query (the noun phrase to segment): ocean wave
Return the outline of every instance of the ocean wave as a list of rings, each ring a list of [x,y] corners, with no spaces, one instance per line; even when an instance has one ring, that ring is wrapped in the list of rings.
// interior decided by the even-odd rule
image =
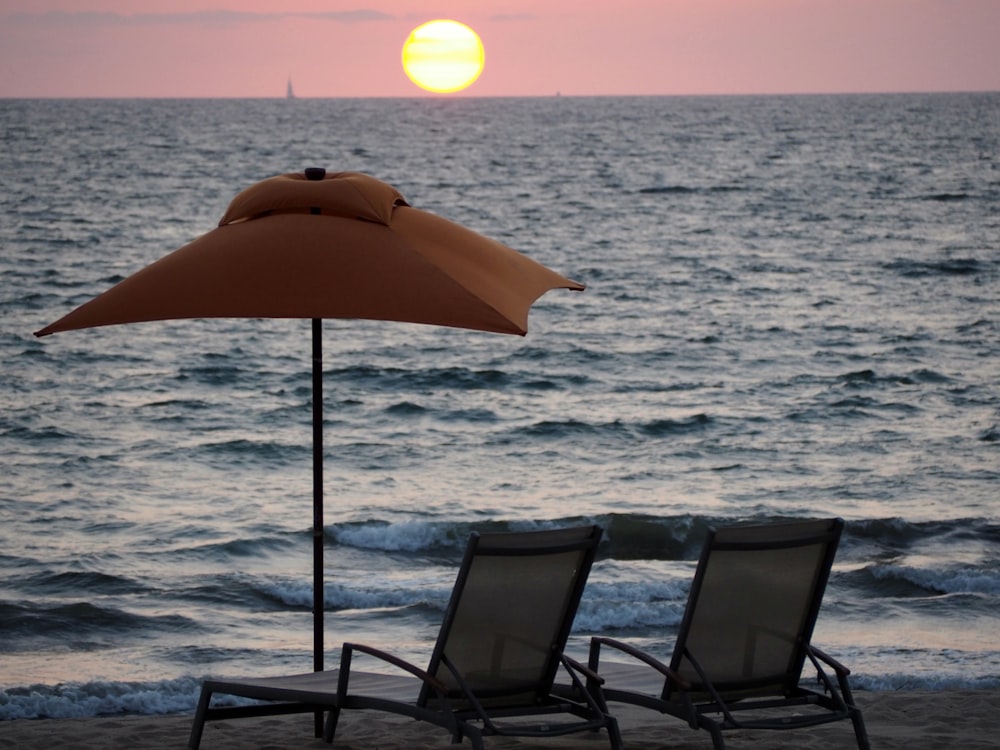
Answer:
[[[968,193],[962,192],[955,193],[949,192],[940,192],[921,196],[924,200],[940,202],[950,202],[967,200],[971,197]]]
[[[472,521],[413,520],[393,523],[381,520],[348,522],[327,527],[327,535],[333,543],[360,549],[388,552],[419,553],[423,555],[443,555],[445,559],[457,561],[465,547],[471,532],[491,533],[538,530],[595,523],[593,520],[576,516],[539,520],[509,519],[487,519]]]
[[[863,572],[874,584],[869,591],[870,595],[889,596],[909,596],[959,594],[981,594],[1000,597],[1000,571],[994,566],[987,567],[956,565],[943,568],[928,568],[902,564],[881,564],[866,567]]]
[[[980,432],[977,437],[980,440],[986,442],[1000,442],[1000,425],[994,424]]]
[[[683,611],[683,605],[677,606],[666,602],[638,601],[621,602],[610,608],[605,602],[592,603],[586,600],[582,602],[573,626],[573,632],[592,633],[611,632],[653,628],[660,630],[666,634],[669,628],[674,628],[679,625]]]
[[[701,194],[715,194],[746,191],[745,187],[734,185],[716,185],[704,187],[700,186],[690,186],[678,184],[671,185],[655,185],[637,189],[640,194],[684,195]]]
[[[584,519],[579,517],[557,518],[536,521],[514,520],[452,521],[418,520],[394,523],[383,521],[352,522],[328,527],[328,534],[335,543],[366,550],[446,555],[453,557],[464,548],[470,533],[518,531],[595,523],[605,528],[605,536],[599,549],[599,555],[623,559],[678,559],[679,555],[694,554],[712,520],[688,515],[662,518],[640,514],[611,514],[606,516]]]
[[[231,557],[247,557],[254,558],[264,554],[284,551],[296,545],[292,535],[286,535],[264,534],[259,536],[238,538],[185,548],[185,552],[209,559],[225,560]]]
[[[286,607],[310,610],[313,605],[313,583],[304,577],[295,578],[269,579],[265,580],[253,577],[243,577],[243,585],[266,601]],[[324,596],[327,592],[324,587]]]
[[[988,675],[971,675],[959,673],[947,673],[943,674],[930,672],[915,673],[911,672],[892,672],[881,674],[873,674],[858,670],[852,671],[851,680],[852,687],[856,690],[883,691],[921,690],[932,691],[979,690],[994,690],[1000,688],[1000,677]],[[921,663],[922,654],[913,654],[909,662],[915,664]]]
[[[676,195],[693,194],[701,191],[701,189],[682,185],[662,185],[640,188],[638,192],[644,194],[659,194]]]
[[[919,368],[905,374],[894,374],[882,375],[871,369],[867,369],[849,372],[836,377],[835,382],[842,385],[853,387],[863,387],[871,385],[906,386],[921,384],[944,384],[952,382],[952,378],[941,372],[927,368]]]
[[[348,585],[335,580],[328,580],[324,587],[324,607],[325,611],[363,610],[376,611],[383,616],[395,611],[417,610],[440,613],[444,611],[454,584],[454,571],[450,568],[441,576],[435,579],[425,575],[416,581],[411,575],[403,578],[392,576],[370,576]],[[313,590],[311,581],[301,577],[268,577],[242,576],[239,586],[263,602],[282,609],[290,608],[309,611],[312,607]]]
[[[190,398],[179,398],[177,399],[160,399],[143,404],[137,407],[137,411],[143,414],[152,423],[158,423],[165,424],[170,423],[185,424],[199,420],[203,413],[213,409],[214,405],[205,400]]]
[[[656,515],[645,513],[611,513],[582,518],[578,516],[558,517],[537,521],[493,520],[481,522],[412,521],[401,524],[386,524],[380,521],[376,526],[402,536],[380,548],[376,543],[372,548],[426,550],[438,547],[462,548],[470,531],[502,531],[575,525],[582,523],[597,523],[605,532],[598,558],[668,560],[696,560],[709,528],[742,523],[764,524],[792,520],[798,518],[757,511],[738,517],[691,514]],[[985,545],[1000,543],[1000,526],[984,518],[958,518],[948,521],[915,521],[895,517],[882,519],[848,519],[841,545],[841,550],[881,548],[904,552],[926,541],[945,543],[950,537],[966,542],[977,541]],[[412,533],[434,542],[425,544],[415,539],[402,541]],[[423,528],[423,524],[431,524],[433,531]]]
[[[600,556],[618,560],[689,560],[697,557],[709,527],[713,525],[712,518],[686,515],[658,517],[645,514],[611,514],[598,520],[606,530],[606,537],[600,549]]]
[[[643,630],[650,629],[665,633],[679,625],[690,588],[690,576],[670,577],[663,575],[661,571],[643,570],[641,581],[635,572],[615,565],[591,576],[582,599],[580,609],[574,622],[574,631],[596,633],[607,631]]]
[[[349,586],[338,584],[327,585],[324,593],[325,605],[328,610],[363,610],[376,611],[383,616],[394,610],[402,614],[411,611],[418,610],[425,614],[435,613],[438,618],[445,610],[454,586],[453,574],[450,570],[448,574],[439,580],[424,580],[414,587],[409,579],[405,584],[393,580],[368,581],[366,585]]]
[[[89,595],[129,594],[141,594],[150,592],[150,588],[138,581],[129,577],[95,571],[43,571],[22,578],[16,577],[9,580],[10,587],[33,591],[37,594],[75,594],[85,590]]]
[[[56,605],[0,601],[0,642],[6,641],[6,646],[11,646],[14,638],[20,642],[25,640],[59,638],[80,647],[91,641],[103,643],[114,640],[116,635],[144,630],[156,630],[171,632],[197,628],[196,623],[187,617],[176,615],[142,615],[115,607],[98,605],[82,601]]]
[[[905,258],[893,260],[883,264],[884,268],[907,278],[916,278],[932,276],[968,276],[986,273],[994,265],[975,258],[949,258],[933,261],[924,261]]]
[[[934,540],[944,542],[953,536],[966,541],[979,541],[989,549],[1000,542],[1000,525],[987,518],[963,517],[948,520],[914,521],[895,516],[891,517],[852,520],[847,526],[846,545],[859,543],[872,544],[887,550],[903,551],[923,541]]]
[[[418,404],[408,401],[400,401],[385,408],[384,412],[389,415],[396,417],[406,417],[421,416],[428,413],[429,409]]]
[[[459,408],[449,408],[445,406],[436,405],[430,406],[407,399],[390,404],[382,409],[382,414],[393,419],[412,419],[417,420],[425,418],[454,423],[460,422],[485,424],[497,422],[499,418],[496,412],[490,409],[481,407]]]
[[[179,373],[175,378],[180,381],[191,380],[202,385],[219,386],[231,386],[241,382],[246,370],[237,365],[223,361],[218,364],[209,366],[185,367],[181,368]]]
[[[628,426],[620,420],[616,420],[602,424],[596,424],[575,419],[567,419],[565,420],[543,420],[515,430],[515,433],[529,439],[545,438],[550,439],[560,439],[583,435],[626,435],[629,431]]]
[[[434,610],[443,611],[453,586],[452,578],[435,586],[427,583],[415,585],[411,578],[402,581],[381,580],[369,577],[355,585],[346,585],[328,580],[324,587],[324,611],[356,610],[372,610],[385,614],[387,610],[398,610],[429,607]],[[261,601],[283,609],[311,610],[313,601],[313,588],[310,580],[295,577],[267,578],[256,577],[245,579],[242,585],[255,594]]]
[[[187,452],[193,456],[224,459],[235,464],[262,462],[280,465],[296,461],[308,453],[309,447],[306,443],[294,444],[280,443],[275,440],[239,438],[237,439],[206,443],[188,448]],[[173,449],[165,456],[175,456],[178,451]]]
[[[45,443],[77,440],[79,435],[55,425],[44,425],[36,428],[17,423],[13,423],[5,419],[0,425],[0,436],[11,438],[28,443],[44,442]]]
[[[538,371],[513,368],[504,369],[488,368],[480,369],[456,366],[446,367],[386,367],[369,364],[360,364],[326,370],[324,377],[331,383],[343,383],[361,386],[368,392],[379,391],[395,393],[420,392],[448,390],[461,391],[522,389],[531,390],[569,387],[580,384],[582,377],[571,374],[548,374],[540,381]],[[520,357],[524,356],[524,351],[516,353]]]
[[[704,413],[697,413],[687,417],[677,418],[658,418],[642,421],[632,421],[619,419],[603,422],[589,422],[574,418],[559,420],[547,419],[511,430],[507,435],[517,440],[558,440],[576,437],[590,437],[621,440],[635,442],[650,438],[661,438],[691,433],[696,433],[710,427],[714,421],[712,417]]]
[[[655,419],[638,425],[639,432],[650,437],[663,437],[693,432],[700,430],[712,424],[714,420],[708,415],[704,413],[698,413],[689,417],[678,419]]]
[[[0,688],[0,720],[58,718],[81,718],[127,714],[140,714],[149,715],[193,712],[200,692],[201,680],[190,677],[161,681],[133,682],[95,681],[80,683],[63,683],[56,685],[35,684],[22,687]]]
[[[377,519],[329,525],[326,533],[332,543],[359,549],[427,555],[434,554],[457,560],[471,532],[499,532],[597,523],[605,532],[598,553],[598,559],[635,560],[696,560],[709,528],[741,523],[768,523],[795,519],[771,513],[756,512],[737,518],[686,513],[662,516],[645,513],[608,513],[590,517],[568,516],[531,521],[499,518],[453,521],[433,519],[392,522]],[[838,558],[860,561],[894,559],[928,542],[945,543],[952,537],[979,543],[987,548],[1000,542],[1000,526],[982,518],[960,518],[949,521],[915,521],[895,517],[880,519],[848,519]]]
[[[462,548],[472,529],[466,524],[456,524],[445,522],[412,521],[399,523],[377,522],[349,523],[333,527],[330,533],[335,543],[363,549],[385,551],[428,552],[434,550],[454,550]]]

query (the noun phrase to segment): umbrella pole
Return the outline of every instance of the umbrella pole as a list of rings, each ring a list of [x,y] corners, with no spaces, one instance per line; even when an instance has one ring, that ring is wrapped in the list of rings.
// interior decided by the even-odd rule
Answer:
[[[322,671],[324,667],[324,599],[323,560],[324,555],[323,506],[323,380],[322,353],[322,320],[314,317],[312,325],[313,451],[313,588],[314,672]],[[323,712],[318,710],[315,714],[315,737],[322,737],[323,723]]]

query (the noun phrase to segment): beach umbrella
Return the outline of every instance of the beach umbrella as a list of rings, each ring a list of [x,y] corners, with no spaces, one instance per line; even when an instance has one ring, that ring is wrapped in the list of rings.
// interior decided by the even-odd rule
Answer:
[[[159,320],[228,317],[251,318],[299,318],[312,320],[314,670],[323,670],[323,539],[322,318],[399,321],[520,335],[526,334],[529,307],[546,291],[557,288],[580,290],[585,288],[508,247],[437,215],[410,206],[397,189],[368,175],[351,172],[329,173],[319,167],[266,179],[242,191],[233,199],[218,227],[142,269],[34,334],[40,336],[76,329]]]

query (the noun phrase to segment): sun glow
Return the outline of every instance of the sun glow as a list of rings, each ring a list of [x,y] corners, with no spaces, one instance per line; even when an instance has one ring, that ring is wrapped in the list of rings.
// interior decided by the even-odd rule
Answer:
[[[439,93],[447,93],[459,91],[468,87],[478,78],[483,69],[485,56],[482,43],[478,35],[468,26],[452,20],[434,20],[417,27],[411,32],[402,48],[402,65],[407,76],[418,86],[426,90]]]

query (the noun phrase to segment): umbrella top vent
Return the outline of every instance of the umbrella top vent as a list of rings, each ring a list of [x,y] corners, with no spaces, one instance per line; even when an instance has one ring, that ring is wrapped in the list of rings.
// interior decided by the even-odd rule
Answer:
[[[353,172],[340,172],[328,173],[325,169],[313,167],[301,173],[291,173],[263,180],[237,194],[219,223],[219,227],[281,213],[310,213],[369,221],[390,226],[394,207],[409,205],[400,192],[393,187],[369,175]]]

